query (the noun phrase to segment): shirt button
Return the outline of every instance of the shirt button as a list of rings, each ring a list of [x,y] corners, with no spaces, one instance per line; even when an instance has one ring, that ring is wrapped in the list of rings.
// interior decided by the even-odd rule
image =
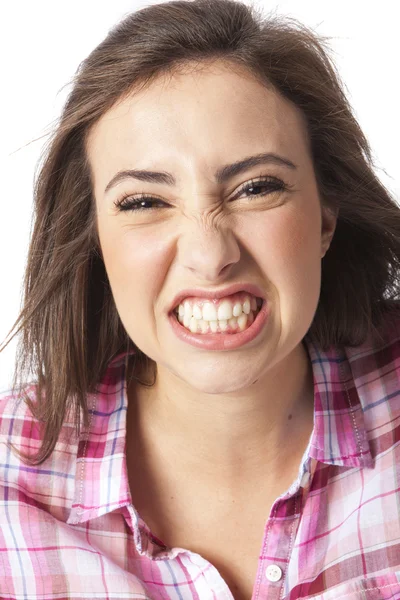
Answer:
[[[280,580],[282,576],[282,572],[281,568],[277,565],[272,565],[267,566],[266,572],[266,576],[268,580],[272,582],[276,582]]]

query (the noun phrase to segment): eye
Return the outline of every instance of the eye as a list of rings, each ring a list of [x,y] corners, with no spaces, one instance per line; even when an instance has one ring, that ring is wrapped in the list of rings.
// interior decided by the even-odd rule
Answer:
[[[166,206],[164,202],[150,195],[142,193],[136,196],[126,195],[121,198],[122,199],[117,200],[114,204],[119,211],[147,211],[156,209],[156,207],[152,206],[155,202],[156,203]]]
[[[257,197],[261,196],[261,197],[277,191],[284,191],[289,189],[289,186],[285,184],[282,180],[274,177],[267,177],[256,180],[252,180],[242,186],[232,200],[234,200],[238,197],[244,193],[251,193],[251,196]],[[262,193],[257,191],[261,189],[267,190]]]
[[[127,194],[113,203],[119,211],[131,211],[135,212],[142,211],[151,211],[170,206],[161,200],[148,194],[141,193],[134,196]],[[250,181],[242,186],[231,200],[235,200],[244,193],[250,194],[250,197],[262,197],[277,191],[284,191],[291,188],[281,180],[274,177],[265,177],[260,179]],[[263,189],[267,191],[262,192],[258,191]]]

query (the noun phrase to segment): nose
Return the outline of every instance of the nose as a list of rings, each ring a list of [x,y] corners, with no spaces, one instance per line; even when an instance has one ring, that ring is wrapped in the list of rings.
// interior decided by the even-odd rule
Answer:
[[[226,278],[234,266],[240,259],[240,247],[232,229],[228,228],[215,227],[211,228],[204,226],[204,223],[197,222],[186,228],[185,232],[181,233],[178,244],[179,262],[182,267],[189,270],[197,280],[212,281],[218,281],[222,277]]]

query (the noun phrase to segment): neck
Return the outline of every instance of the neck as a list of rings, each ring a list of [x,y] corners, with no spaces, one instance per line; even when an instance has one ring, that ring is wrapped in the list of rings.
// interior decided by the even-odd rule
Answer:
[[[134,460],[133,454],[144,458],[148,464],[171,464],[171,468],[185,477],[195,472],[208,485],[218,482],[218,486],[225,485],[230,488],[243,486],[243,482],[255,481],[261,476],[265,478],[266,467],[272,478],[281,476],[286,464],[291,470],[294,456],[297,465],[312,432],[314,399],[312,368],[305,347],[301,344],[271,371],[267,371],[251,388],[228,394],[206,394],[193,389],[164,369],[158,369],[156,384],[152,387],[141,386],[136,382],[128,387],[127,448],[128,459]]]

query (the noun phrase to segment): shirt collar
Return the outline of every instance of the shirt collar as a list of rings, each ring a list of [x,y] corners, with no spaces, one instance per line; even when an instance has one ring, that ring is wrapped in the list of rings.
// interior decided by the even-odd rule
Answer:
[[[126,430],[127,396],[125,372],[128,358],[134,351],[120,353],[114,357],[109,364],[96,392],[88,394],[89,426],[86,431],[82,430],[79,440],[76,464],[75,483],[75,496],[67,523],[72,524],[82,523],[132,503],[129,487],[126,460]]]
[[[362,391],[364,371],[366,367],[365,353],[368,353],[367,344],[356,347],[332,347],[323,351],[305,335],[304,344],[310,358],[312,366],[314,383],[314,427],[310,444],[310,456],[323,463],[339,466],[350,467],[373,467],[373,462],[367,437],[362,404]]]
[[[125,443],[126,433],[127,398],[125,373],[129,356],[133,351],[118,354],[110,363],[96,393],[88,394],[89,416],[89,426],[87,431],[82,431],[79,440],[76,465],[75,484],[75,496],[67,524],[82,523],[132,503],[128,480]],[[309,445],[309,456],[326,464],[348,467],[372,467],[373,463],[366,434],[362,406],[360,399],[363,362],[359,360],[355,349],[347,347],[340,349],[332,347],[324,352],[306,336],[303,341],[312,365],[314,385],[314,426]]]

